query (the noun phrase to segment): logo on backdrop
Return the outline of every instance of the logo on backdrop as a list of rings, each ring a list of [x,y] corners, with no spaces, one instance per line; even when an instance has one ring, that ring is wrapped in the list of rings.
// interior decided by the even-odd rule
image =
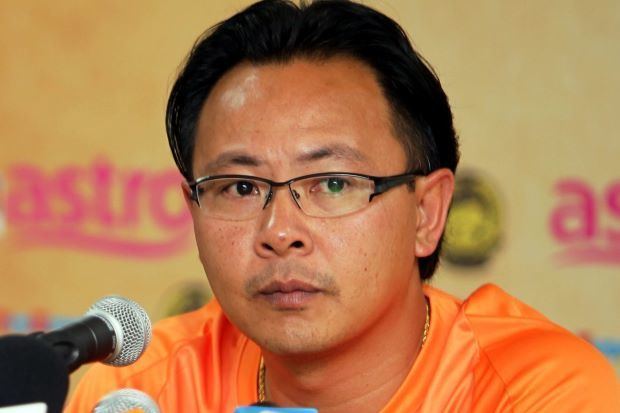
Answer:
[[[37,165],[21,164],[10,166],[6,172],[5,211],[7,228],[11,238],[21,246],[41,246],[89,251],[103,254],[146,259],[161,258],[180,252],[191,244],[191,218],[185,207],[180,187],[181,177],[176,170],[151,171],[140,169],[120,169],[104,158],[98,158],[89,165],[68,165],[51,172],[45,171]]]
[[[446,229],[446,239],[443,256],[447,262],[455,265],[470,267],[482,265],[490,258],[497,249],[500,243],[502,229],[500,200],[498,192],[484,175],[470,171],[457,173],[453,201]]]
[[[554,187],[554,191],[557,196],[557,202],[550,215],[549,222],[549,228],[553,237],[562,248],[555,256],[561,264],[597,264],[620,265],[620,180],[610,183],[599,192],[590,184],[584,180],[574,178],[559,180]]]

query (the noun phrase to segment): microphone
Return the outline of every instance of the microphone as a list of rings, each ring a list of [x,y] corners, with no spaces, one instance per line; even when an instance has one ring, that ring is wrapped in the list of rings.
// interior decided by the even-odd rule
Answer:
[[[98,361],[114,366],[124,366],[135,362],[142,354],[151,340],[151,323],[148,316],[143,308],[133,301],[119,296],[106,296],[92,305],[83,318],[66,326],[48,333],[38,332],[31,335],[39,340],[48,343],[60,356],[65,362],[69,373],[73,372],[83,364]]]
[[[69,374],[83,364],[95,361],[101,361],[112,366],[122,366],[130,364],[137,360],[144,351],[151,338],[151,323],[146,313],[136,302],[117,296],[107,296],[95,303],[82,319],[57,330],[46,333],[40,332],[27,335],[11,335],[0,338],[0,407],[23,405],[35,402],[42,402],[47,405],[48,413],[60,413],[68,391]]]
[[[38,402],[46,403],[48,413],[60,413],[63,407],[68,390],[69,378],[66,364],[49,343],[39,340],[31,336],[13,335],[0,338],[0,411],[3,407],[23,405]]]
[[[145,393],[136,389],[124,388],[110,393],[103,397],[94,408],[92,412],[95,413],[123,413],[133,411],[137,409],[145,413],[160,413],[160,409],[153,399]]]
[[[49,413],[60,413],[67,395],[69,383],[69,374],[83,364],[98,361],[115,366],[124,366],[137,360],[151,340],[151,323],[143,308],[131,300],[116,296],[108,296],[98,301],[88,310],[83,318],[60,329],[47,333],[40,332],[27,335],[13,335],[0,338],[0,407],[20,405],[36,402],[45,402]]]

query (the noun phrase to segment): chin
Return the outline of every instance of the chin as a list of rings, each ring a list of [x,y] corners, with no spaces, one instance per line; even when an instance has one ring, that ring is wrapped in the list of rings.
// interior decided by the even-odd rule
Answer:
[[[268,336],[262,334],[254,340],[261,347],[271,353],[283,356],[301,356],[319,353],[326,351],[331,347],[329,340],[320,337],[314,332],[309,329],[290,331],[275,333]]]

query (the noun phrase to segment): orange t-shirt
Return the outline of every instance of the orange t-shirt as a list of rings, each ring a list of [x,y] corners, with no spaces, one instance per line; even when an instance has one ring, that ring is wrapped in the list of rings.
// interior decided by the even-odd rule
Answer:
[[[427,340],[405,380],[387,405],[383,408],[382,413],[417,412],[620,412],[620,386],[613,370],[602,355],[588,343],[549,321],[540,314],[492,285],[485,285],[463,302],[431,286],[424,286],[431,308],[431,324]],[[257,375],[261,350],[230,323],[215,300],[200,310],[161,321],[154,329],[153,340],[144,355],[133,365],[121,368],[97,365],[90,369],[79,384],[66,412],[89,413],[99,399],[109,392],[126,387],[143,390],[157,402],[163,412],[232,413],[236,406],[252,404],[257,400]]]

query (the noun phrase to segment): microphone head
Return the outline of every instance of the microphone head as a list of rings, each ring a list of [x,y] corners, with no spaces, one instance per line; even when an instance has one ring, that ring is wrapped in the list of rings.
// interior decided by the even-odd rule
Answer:
[[[159,408],[152,398],[145,393],[136,389],[126,388],[109,393],[98,402],[93,411],[93,413],[122,413],[132,411],[138,409],[146,413],[160,413]]]
[[[142,354],[151,340],[151,322],[146,312],[140,305],[133,301],[119,296],[108,296],[101,299],[91,306],[85,315],[92,316],[96,316],[102,319],[111,326],[115,333],[117,342],[114,351],[103,363],[114,366],[126,366],[136,361]]]

